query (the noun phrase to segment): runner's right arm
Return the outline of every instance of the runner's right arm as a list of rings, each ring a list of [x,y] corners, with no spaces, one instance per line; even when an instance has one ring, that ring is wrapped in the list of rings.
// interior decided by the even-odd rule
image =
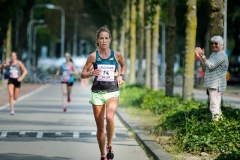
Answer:
[[[60,74],[62,67],[60,66],[57,71],[54,77],[56,77]]]
[[[91,78],[89,77],[96,76],[100,75],[101,72],[102,71],[98,69],[94,70],[93,71],[93,66],[92,68],[94,61],[95,63],[96,55],[94,51],[92,54],[91,53],[86,62],[86,63],[83,68],[80,76],[81,76],[82,79]]]
[[[5,61],[1,64],[0,65],[0,69],[4,69],[7,65],[8,66],[7,62]]]

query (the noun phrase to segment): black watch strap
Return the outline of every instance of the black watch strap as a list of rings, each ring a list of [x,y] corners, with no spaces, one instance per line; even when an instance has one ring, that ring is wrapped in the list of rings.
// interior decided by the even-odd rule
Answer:
[[[124,74],[120,74],[119,76],[122,76],[123,81],[125,77]]]

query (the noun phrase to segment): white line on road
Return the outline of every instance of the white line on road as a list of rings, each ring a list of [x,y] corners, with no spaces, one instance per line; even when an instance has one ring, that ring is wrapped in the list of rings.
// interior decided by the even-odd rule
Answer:
[[[20,134],[21,135],[25,135],[25,131],[20,131],[19,135]]]
[[[36,139],[37,138],[42,138],[43,136],[43,132],[38,132]]]
[[[61,134],[61,132],[57,132],[54,134],[60,136]]]
[[[48,87],[49,86],[51,86],[49,84],[47,85],[42,86],[35,90],[22,96],[17,100],[14,102],[14,104],[32,95]],[[8,103],[2,106],[0,106],[0,110],[2,110],[10,106],[10,104]]]
[[[4,130],[1,134],[0,138],[5,138],[7,136],[7,132],[5,131]]]
[[[73,138],[79,138],[79,132],[74,132],[73,134]]]
[[[91,136],[96,136],[96,132],[91,132]]]

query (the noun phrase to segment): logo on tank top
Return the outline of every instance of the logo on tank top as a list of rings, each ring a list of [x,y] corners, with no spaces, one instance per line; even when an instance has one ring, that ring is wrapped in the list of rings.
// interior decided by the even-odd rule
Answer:
[[[101,58],[97,58],[97,61],[101,61]]]
[[[9,70],[10,74],[10,77],[13,78],[18,78],[18,69],[12,66],[10,66],[10,72]]]
[[[109,60],[114,60],[113,56],[112,58],[109,58]]]

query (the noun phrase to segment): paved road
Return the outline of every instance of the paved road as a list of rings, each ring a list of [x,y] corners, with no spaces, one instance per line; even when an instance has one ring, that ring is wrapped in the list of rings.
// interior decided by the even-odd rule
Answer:
[[[62,112],[61,103],[61,94],[59,85],[50,85],[39,89],[30,95],[26,95],[15,104],[15,116],[9,116],[9,106],[4,109],[0,107],[0,160],[6,160],[15,160],[36,160],[54,159],[58,160],[63,159],[70,160],[90,160],[99,159],[100,155],[96,138],[96,128],[94,118],[92,113],[92,109],[88,102],[90,93],[90,87],[82,87],[78,84],[75,84],[73,89],[72,98],[72,102],[68,104],[68,111],[65,113]],[[145,160],[149,159],[138,143],[134,140],[130,134],[117,117],[115,117],[115,132],[113,144],[115,155],[115,160],[127,160]]]
[[[236,108],[240,108],[240,96],[232,94],[223,93],[223,97],[224,103],[230,104],[236,107]],[[204,90],[198,89],[194,89],[193,93],[196,100],[207,101],[208,96],[207,98],[206,91]],[[174,93],[178,93],[178,94],[182,95],[182,87],[174,87]],[[159,88],[164,89],[166,89],[162,86]]]

